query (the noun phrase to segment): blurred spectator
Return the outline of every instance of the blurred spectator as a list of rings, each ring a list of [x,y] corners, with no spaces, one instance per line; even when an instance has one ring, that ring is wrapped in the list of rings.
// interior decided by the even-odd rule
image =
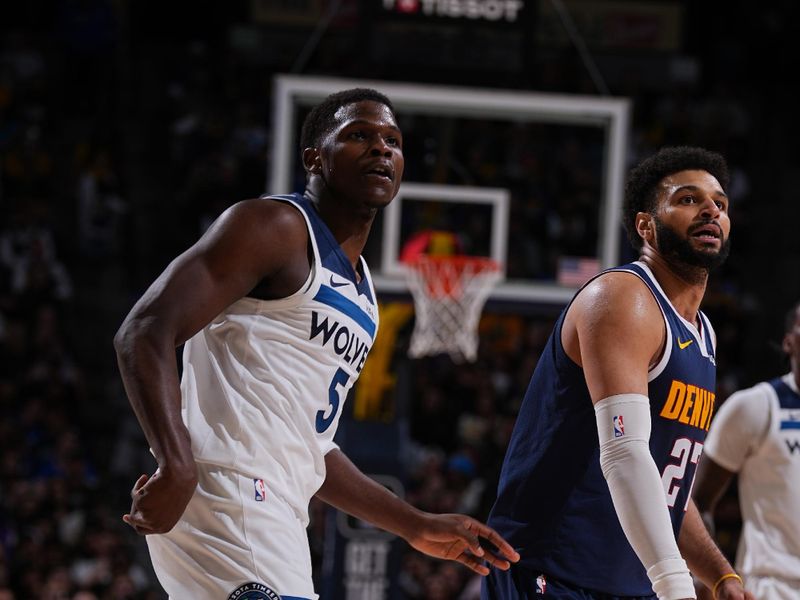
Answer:
[[[77,217],[80,250],[84,257],[99,262],[105,262],[119,257],[125,234],[124,221],[129,208],[121,194],[120,183],[108,150],[100,148],[89,160],[78,181],[77,200],[78,198]]]

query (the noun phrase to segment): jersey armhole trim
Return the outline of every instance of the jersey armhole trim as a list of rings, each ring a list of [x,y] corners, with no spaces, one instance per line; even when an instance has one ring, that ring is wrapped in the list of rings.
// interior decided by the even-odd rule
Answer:
[[[655,365],[648,370],[648,383],[652,382],[663,372],[667,365],[671,356],[672,348],[672,331],[663,307],[660,302],[655,290],[650,286],[645,278],[639,273],[632,269],[620,268],[617,272],[624,272],[632,274],[639,278],[645,285],[648,290],[651,294],[658,307],[661,314],[665,330],[665,335],[664,346],[661,353],[661,356]],[[649,274],[649,268],[644,271]],[[643,263],[641,266],[646,267]]]
[[[294,307],[300,305],[307,299],[312,299],[318,291],[320,284],[318,275],[321,263],[321,259],[313,228],[309,217],[301,205],[290,197],[284,196],[262,196],[262,199],[278,201],[293,206],[303,217],[307,228],[312,254],[309,275],[297,291],[285,297],[268,300],[246,296],[239,301],[246,300],[262,310],[271,310]]]

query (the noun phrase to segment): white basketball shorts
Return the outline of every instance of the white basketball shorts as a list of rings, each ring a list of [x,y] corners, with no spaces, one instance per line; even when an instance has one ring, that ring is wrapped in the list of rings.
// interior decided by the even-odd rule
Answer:
[[[313,589],[310,553],[305,525],[286,502],[270,492],[263,481],[214,465],[198,464],[198,486],[182,517],[168,534],[146,536],[154,569],[163,588],[173,600],[310,600],[319,598]]]

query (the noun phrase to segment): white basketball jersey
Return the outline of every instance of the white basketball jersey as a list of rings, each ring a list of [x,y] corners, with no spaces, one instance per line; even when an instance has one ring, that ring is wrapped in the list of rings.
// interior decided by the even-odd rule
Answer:
[[[365,260],[361,259],[362,277],[358,284],[352,265],[309,201],[299,194],[263,198],[263,202],[284,201],[296,206],[306,218],[314,259],[308,279],[297,292],[285,298],[267,301],[246,297],[236,301],[186,343],[183,354],[182,397],[183,418],[191,434],[193,454],[198,461],[224,466],[264,481],[266,493],[278,495],[291,505],[300,519],[307,523],[307,503],[325,480],[324,454],[337,446],[333,441],[345,398],[362,369],[378,328],[377,300]]]
[[[793,375],[789,375],[737,392],[724,402],[712,423],[704,452],[725,469],[739,474],[739,493],[743,524],[737,556],[737,569],[744,575],[800,580],[800,397]]]

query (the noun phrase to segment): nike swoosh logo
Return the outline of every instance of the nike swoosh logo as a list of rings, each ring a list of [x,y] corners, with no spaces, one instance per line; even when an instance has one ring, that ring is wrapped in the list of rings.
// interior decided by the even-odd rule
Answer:
[[[336,288],[345,286],[349,284],[350,283],[346,281],[344,282],[338,282],[334,280],[333,275],[331,275],[330,278],[330,283],[331,287]]]
[[[689,346],[694,340],[690,339],[685,342],[681,342],[679,338],[678,340],[678,345],[681,350],[682,350]]]

